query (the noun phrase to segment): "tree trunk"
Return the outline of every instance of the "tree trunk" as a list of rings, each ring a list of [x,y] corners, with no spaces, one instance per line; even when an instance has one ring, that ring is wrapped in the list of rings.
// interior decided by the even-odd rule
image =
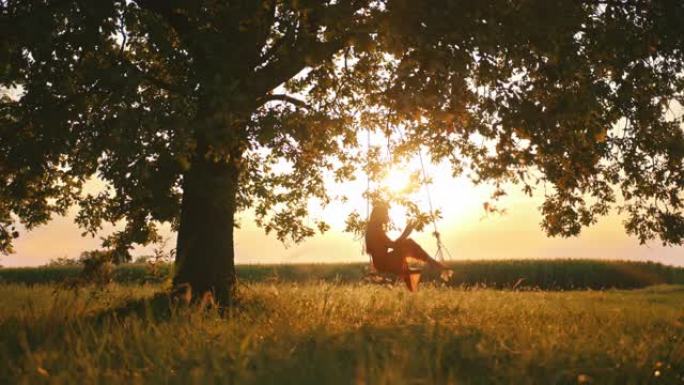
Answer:
[[[238,169],[235,158],[228,160],[215,161],[206,158],[204,151],[199,151],[185,177],[180,226],[178,234],[174,286],[189,285],[194,298],[198,298],[209,291],[219,303],[230,304],[233,297],[236,278],[235,272],[233,235],[238,177]]]

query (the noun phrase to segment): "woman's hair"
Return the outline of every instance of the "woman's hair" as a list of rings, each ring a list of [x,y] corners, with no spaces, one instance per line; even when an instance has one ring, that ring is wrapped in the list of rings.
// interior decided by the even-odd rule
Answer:
[[[372,250],[377,249],[379,236],[384,230],[384,226],[388,220],[388,215],[389,205],[383,201],[377,201],[373,203],[373,207],[366,227],[365,236],[365,251],[370,254],[372,254]]]
[[[372,211],[369,218],[369,224],[383,224],[387,222],[388,218],[389,204],[383,201],[374,202]]]

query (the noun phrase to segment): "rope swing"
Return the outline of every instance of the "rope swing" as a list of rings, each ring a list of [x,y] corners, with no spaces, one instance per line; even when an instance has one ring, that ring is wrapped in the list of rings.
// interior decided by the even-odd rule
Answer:
[[[422,148],[418,149],[418,157],[421,170],[421,175],[420,186],[424,189],[427,201],[429,218],[433,229],[433,235],[435,238],[437,249],[434,255],[434,259],[442,262],[452,259],[452,255],[441,239],[441,234],[438,227],[435,211],[429,186],[429,179],[422,152]],[[369,223],[371,216],[371,177],[367,171],[366,176],[366,223]],[[371,130],[366,128],[366,149],[367,165],[370,165],[371,159]],[[388,129],[384,136],[386,136],[388,161],[391,165],[392,157],[391,138],[389,134],[389,120],[388,122]],[[403,140],[405,139],[404,135],[397,127],[393,127],[392,132],[396,134]],[[369,254],[370,266],[374,267],[372,258]]]

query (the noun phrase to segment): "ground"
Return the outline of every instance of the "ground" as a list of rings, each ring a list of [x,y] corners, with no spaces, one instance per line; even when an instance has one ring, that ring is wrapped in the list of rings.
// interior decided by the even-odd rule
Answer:
[[[424,285],[418,293],[409,293],[400,286],[382,286],[357,283],[305,282],[258,282],[239,285],[240,303],[229,311],[205,310],[184,306],[170,307],[161,285],[112,284],[102,288],[69,289],[57,284],[0,284],[0,384],[320,384],[567,384],[586,383],[605,384],[684,383],[684,285],[663,285],[634,290],[578,291],[524,291],[452,288]]]

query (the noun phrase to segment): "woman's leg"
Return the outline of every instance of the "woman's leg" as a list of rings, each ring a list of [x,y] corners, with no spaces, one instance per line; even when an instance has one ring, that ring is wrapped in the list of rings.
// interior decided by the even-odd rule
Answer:
[[[398,249],[393,249],[388,255],[386,267],[388,271],[393,273],[404,281],[409,291],[413,292],[417,290],[420,279],[421,272],[418,270],[411,270],[408,265],[406,258],[408,257]]]
[[[417,291],[419,282],[420,282],[421,274],[420,272],[409,272],[403,276],[403,279],[409,291],[413,292]]]
[[[396,246],[397,254],[401,255],[404,259],[410,257],[420,260],[427,263],[432,266],[442,269],[446,269],[446,267],[441,263],[433,258],[416,242],[412,239],[408,238],[399,242]]]
[[[420,280],[420,271],[412,271],[407,264],[405,252],[404,254],[395,249],[388,253],[376,254],[372,256],[374,267],[380,272],[391,273],[403,280],[410,291],[416,291]]]

